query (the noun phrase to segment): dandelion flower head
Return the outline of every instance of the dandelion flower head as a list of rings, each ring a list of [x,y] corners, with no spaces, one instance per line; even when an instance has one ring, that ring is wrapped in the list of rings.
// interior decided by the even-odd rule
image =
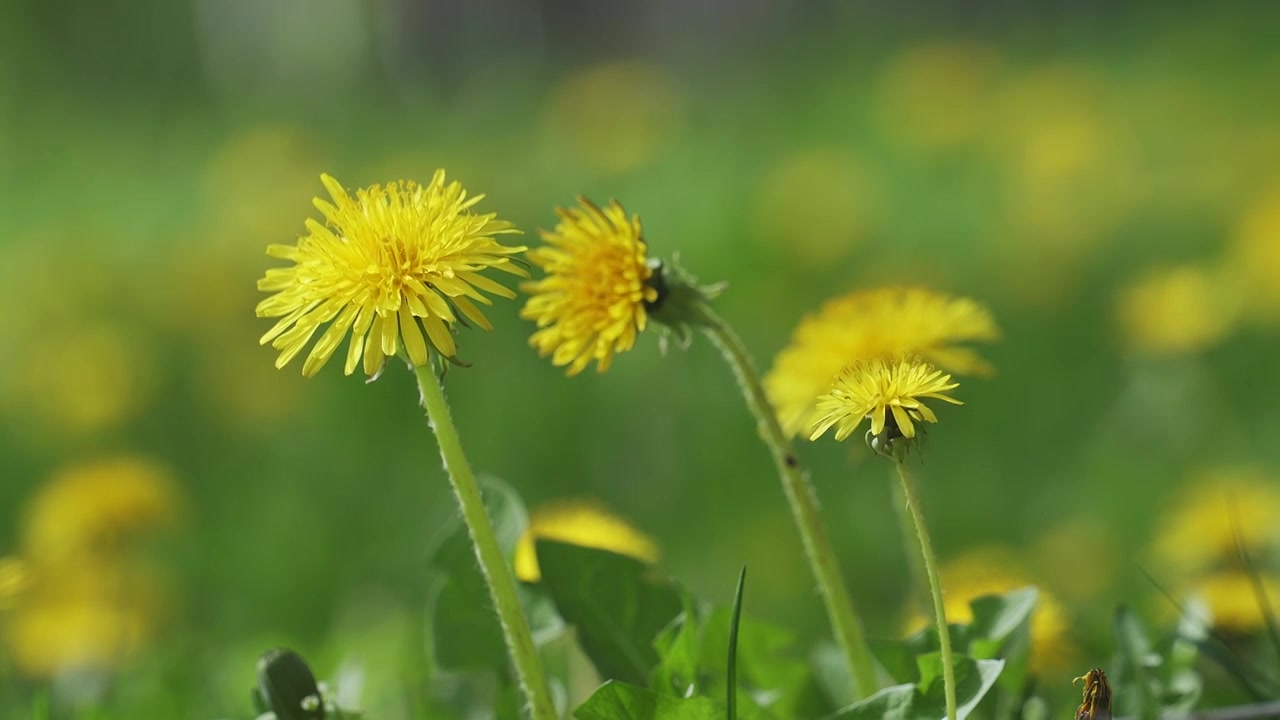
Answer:
[[[1238,568],[1236,545],[1237,534],[1242,545],[1255,559],[1280,551],[1280,484],[1262,470],[1248,467],[1225,467],[1201,472],[1167,510],[1158,524],[1152,551],[1156,566],[1175,577],[1184,577],[1231,568]]]
[[[767,392],[778,413],[784,431],[794,435],[808,430],[820,416],[816,407],[817,398],[831,388],[833,378],[851,362],[885,356],[912,354],[950,372],[961,374],[990,374],[991,366],[962,342],[995,340],[1000,335],[993,317],[985,307],[968,298],[955,298],[921,288],[897,287],[857,292],[829,301],[817,312],[804,318],[795,330],[790,345],[781,351],[764,381]]]
[[[550,355],[555,366],[568,366],[568,375],[578,375],[593,359],[601,373],[608,368],[614,355],[632,348],[639,333],[645,329],[648,319],[646,305],[659,299],[657,289],[648,285],[654,271],[648,264],[640,217],[630,216],[616,200],[602,209],[585,198],[579,198],[579,207],[556,210],[561,220],[553,231],[540,233],[547,245],[530,251],[527,258],[545,272],[545,277],[525,284],[522,289],[531,295],[520,316],[536,322],[538,328],[529,340],[542,356]]]
[[[169,472],[159,464],[142,457],[122,457],[68,467],[50,478],[28,505],[22,541],[27,559],[45,566],[80,565],[104,554],[114,554],[122,540],[173,525],[181,512],[180,495]]]
[[[1228,570],[1207,575],[1189,586],[1188,594],[1200,600],[1208,609],[1213,627],[1218,630],[1241,635],[1249,635],[1265,629],[1267,620],[1255,589],[1254,579],[1242,570]],[[1280,597],[1280,579],[1270,574],[1261,574],[1258,579],[1268,599]]]
[[[416,366],[428,364],[430,344],[441,356],[454,357],[457,348],[451,331],[455,323],[468,320],[488,330],[492,326],[476,304],[490,305],[488,294],[511,298],[515,293],[481,273],[491,268],[527,277],[526,272],[511,259],[526,248],[502,245],[494,236],[518,232],[511,223],[471,211],[484,195],[469,196],[457,181],[446,183],[444,170],[438,170],[427,185],[404,181],[367,187],[351,194],[330,175],[320,177],[332,200],[317,198],[313,202],[326,221],[306,220],[307,233],[293,245],[269,245],[267,255],[292,262],[292,266],[270,269],[258,283],[258,290],[275,293],[257,305],[257,316],[281,319],[260,339],[281,352],[275,364],[280,369],[298,355],[322,326],[329,324],[303,362],[303,375],[313,376],[332,356],[342,341],[351,335],[343,371],[350,376],[361,364],[366,375],[376,376],[386,359],[404,350]]]
[[[1119,327],[1126,345],[1136,351],[1147,354],[1185,354],[1205,350],[1224,339],[1231,330],[1238,314],[1239,303],[1233,300],[1232,289],[1213,272],[1201,266],[1188,265],[1156,270],[1138,278],[1133,284],[1123,289],[1118,298],[1116,310]]]
[[[915,438],[917,431],[915,424],[922,421],[936,423],[936,415],[921,400],[935,399],[958,405],[964,404],[945,394],[959,386],[949,376],[919,358],[878,358],[855,362],[837,375],[833,385],[817,402],[819,417],[809,437],[813,441],[835,426],[835,440],[843,441],[869,417],[871,421],[871,434],[877,437],[884,436],[887,427],[893,426],[904,438]]]
[[[535,540],[543,539],[614,552],[648,562],[657,561],[659,553],[656,544],[648,537],[598,504],[590,501],[572,500],[551,504],[538,509],[532,513],[528,527],[517,543],[514,560],[516,576],[524,582],[537,582],[542,578],[536,555]]]

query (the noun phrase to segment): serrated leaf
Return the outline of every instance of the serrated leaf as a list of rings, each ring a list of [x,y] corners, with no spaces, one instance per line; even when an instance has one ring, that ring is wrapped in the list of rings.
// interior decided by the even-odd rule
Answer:
[[[564,620],[576,627],[583,649],[603,676],[633,684],[645,683],[660,662],[653,644],[658,635],[682,610],[681,594],[677,586],[643,561],[606,551],[540,539],[535,545],[544,588]]]
[[[723,720],[726,711],[723,705],[707,697],[679,698],[658,694],[646,689],[611,680],[596,690],[591,697],[574,711],[574,717],[578,720]]]

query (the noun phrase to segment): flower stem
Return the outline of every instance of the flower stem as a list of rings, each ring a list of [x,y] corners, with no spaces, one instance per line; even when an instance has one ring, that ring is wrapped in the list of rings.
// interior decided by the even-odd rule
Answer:
[[[733,370],[750,409],[757,419],[760,435],[772,455],[802,540],[811,569],[817,581],[838,643],[850,668],[856,699],[866,698],[877,689],[877,679],[875,665],[842,575],[835,553],[821,520],[816,495],[807,475],[800,466],[788,436],[782,430],[775,411],[769,402],[751,358],[740,339],[728,324],[703,302],[699,310],[702,328],[718,347]]]
[[[957,708],[954,666],[948,625],[941,591],[936,559],[928,533],[925,526],[921,507],[909,474],[902,459],[896,459],[895,463],[908,510],[913,522],[920,547],[925,573],[928,579],[935,612],[935,619],[939,637],[943,674],[946,709],[948,720],[957,720]]]
[[[452,421],[442,385],[433,366],[429,364],[414,369],[429,423],[437,438],[445,468],[458,501],[484,578],[499,619],[508,650],[516,670],[521,687],[535,720],[557,720],[558,716],[550,693],[545,674],[525,616],[519,602],[511,568],[498,543],[478,486],[463,450],[457,430]]]

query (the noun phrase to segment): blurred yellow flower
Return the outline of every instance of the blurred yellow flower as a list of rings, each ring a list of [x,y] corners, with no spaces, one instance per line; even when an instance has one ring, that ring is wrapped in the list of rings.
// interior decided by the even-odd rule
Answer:
[[[25,558],[42,566],[56,566],[66,563],[92,562],[94,557],[116,553],[122,541],[144,532],[172,525],[181,513],[179,493],[169,472],[157,463],[141,457],[123,457],[68,467],[53,475],[27,506],[22,539]]]
[[[646,305],[658,299],[658,290],[648,285],[654,270],[648,265],[640,218],[628,215],[616,200],[602,209],[586,198],[579,198],[579,208],[557,209],[560,220],[554,231],[540,233],[548,245],[528,251],[528,259],[547,273],[544,278],[523,284],[522,289],[531,296],[522,310],[521,317],[535,321],[538,329],[529,340],[542,356],[550,355],[555,366],[568,365],[569,376],[578,374],[594,359],[601,373],[609,367],[614,354],[631,349],[648,320]]]
[[[295,213],[307,212],[306,199],[315,181],[314,168],[322,165],[326,152],[300,128],[278,125],[262,125],[240,131],[223,141],[212,156],[203,174],[203,198],[206,217],[218,230],[205,239],[201,250],[243,259],[249,242],[257,243],[257,238],[285,235],[292,232]]]
[[[880,75],[874,108],[882,131],[905,146],[927,150],[949,148],[972,140],[977,130],[983,127],[989,107],[989,96],[995,72],[998,68],[998,59],[992,48],[958,42],[939,42],[910,47],[891,58]]]
[[[1280,261],[1280,186],[1276,186],[1248,207],[1238,223],[1229,253],[1229,266],[1234,276],[1241,284],[1250,313],[1267,322],[1280,321]]]
[[[781,157],[762,177],[751,206],[752,219],[751,226],[757,239],[771,251],[785,247],[787,257],[812,266],[826,265],[844,256],[857,245],[875,219],[879,203],[878,186],[848,149],[838,147],[823,147]],[[798,217],[806,218],[804,223],[796,223]]]
[[[0,618],[4,641],[18,670],[27,677],[50,678],[65,670],[118,670],[120,663],[134,656],[153,637],[160,609],[157,586],[150,572],[127,567],[112,559],[105,562],[64,567],[40,568],[14,606]]]
[[[548,130],[579,158],[594,170],[610,173],[620,173],[635,170],[651,162],[667,144],[672,142],[682,123],[685,101],[676,84],[657,65],[629,62],[599,65],[571,75],[552,93],[545,118]]]
[[[1032,665],[1040,670],[1061,667],[1074,651],[1068,637],[1068,620],[1064,609],[1055,596],[1025,574],[1016,558],[1002,548],[984,547],[971,550],[943,566],[941,573],[941,585],[945,590],[944,603],[947,622],[965,624],[974,620],[970,602],[984,596],[1001,594],[1034,585],[1038,586],[1038,599],[1030,623]],[[915,631],[931,623],[923,613],[917,613],[907,627]]]
[[[1181,580],[1206,572],[1238,568],[1236,532],[1244,546],[1255,557],[1280,547],[1280,483],[1258,468],[1228,467],[1199,472],[1163,516],[1158,525],[1152,551],[1155,564],[1163,571]]]
[[[1224,339],[1232,329],[1238,314],[1232,287],[1210,269],[1199,265],[1182,265],[1154,270],[1139,277],[1131,284],[1121,290],[1116,302],[1116,314],[1124,342],[1131,349],[1142,354],[1187,354],[1205,350]]]
[[[0,380],[0,405],[18,427],[72,436],[99,434],[117,429],[136,416],[146,405],[151,393],[149,360],[144,343],[125,328],[106,322],[78,322],[62,326],[52,322],[40,332],[34,332],[21,343],[24,350],[14,356],[13,362]]]
[[[515,551],[514,564],[517,577],[524,582],[538,582],[541,578],[534,541],[542,539],[609,551],[649,562],[655,562],[659,556],[658,547],[651,539],[593,501],[566,500],[544,506],[532,512],[528,527],[518,542]]]
[[[764,380],[765,388],[778,413],[783,429],[791,435],[809,431],[820,415],[816,412],[817,397],[830,389],[837,373],[857,360],[913,354],[945,370],[960,374],[991,372],[991,367],[971,350],[959,345],[968,341],[993,341],[1000,335],[990,311],[973,300],[946,296],[923,288],[899,287],[855,292],[829,301],[818,311],[805,317],[794,331],[790,345],[777,354],[773,367]]]
[[[1210,612],[1212,626],[1216,629],[1235,634],[1250,634],[1266,628],[1266,619],[1252,580],[1244,571],[1227,571],[1208,575],[1196,581],[1189,586],[1187,593],[1203,602]],[[1265,593],[1274,610],[1280,598],[1280,579],[1272,575],[1262,575],[1260,579]]]
[[[959,387],[950,377],[918,358],[896,359],[877,359],[856,361],[837,376],[830,390],[817,400],[818,419],[809,437],[814,441],[832,427],[836,426],[835,439],[842,442],[868,417],[871,421],[871,434],[880,438],[889,428],[889,437],[913,438],[916,434],[915,422],[937,423],[936,415],[921,399],[936,399],[958,405],[964,404],[944,393]]]
[[[510,223],[496,219],[496,214],[474,214],[470,209],[485,196],[468,197],[458,182],[445,183],[445,172],[438,169],[427,186],[403,181],[361,189],[353,197],[330,175],[320,177],[333,201],[316,198],[315,203],[328,225],[307,219],[308,234],[293,245],[270,245],[268,255],[295,263],[291,267],[270,269],[258,283],[258,290],[276,293],[257,305],[257,316],[282,318],[260,340],[281,351],[275,366],[281,368],[302,351],[323,323],[330,323],[303,363],[303,375],[312,376],[328,361],[347,334],[351,336],[344,372],[350,376],[362,361],[365,375],[376,376],[387,357],[397,356],[402,346],[415,366],[425,365],[429,361],[428,341],[442,356],[453,357],[457,351],[450,327],[459,320],[454,310],[487,330],[492,326],[472,301],[492,303],[483,292],[514,298],[514,293],[480,273],[490,268],[527,276],[510,258],[526,248],[501,245],[493,236],[518,232]]]

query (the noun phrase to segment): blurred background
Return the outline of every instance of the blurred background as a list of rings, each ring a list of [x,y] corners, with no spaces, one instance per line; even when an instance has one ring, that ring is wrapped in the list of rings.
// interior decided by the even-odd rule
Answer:
[[[701,280],[730,282],[720,306],[766,370],[800,318],[827,298],[861,288],[914,282],[988,303],[1005,339],[981,350],[999,374],[965,381],[930,438],[919,479],[953,596],[1038,583],[1054,600],[1041,609],[1044,682],[1051,692],[1109,657],[1111,610],[1123,601],[1157,624],[1175,622],[1177,610],[1142,576],[1145,569],[1177,598],[1201,597],[1220,630],[1248,646],[1263,624],[1233,552],[1237,528],[1268,581],[1280,567],[1280,414],[1273,399],[1280,386],[1280,53],[1271,4],[950,2],[568,1],[136,0],[130,3],[13,0],[0,4],[0,548],[0,707],[24,707],[48,680],[148,717],[245,717],[255,655],[271,645],[297,646],[327,675],[354,656],[369,662],[368,683],[402,684],[420,662],[427,547],[455,510],[409,374],[394,367],[370,386],[331,367],[309,382],[257,343],[271,323],[253,317],[268,244],[295,240],[328,171],[349,187],[402,178],[424,181],[440,166],[533,240],[577,194],[618,199],[643,218],[652,255],[680,258]],[[449,394],[473,464],[515,486],[531,508],[570,497],[599,501],[654,541],[665,568],[705,598],[728,601],[741,563],[751,567],[747,612],[790,627],[809,645],[828,629],[779,485],[732,380],[708,342],[661,354],[651,333],[606,374],[568,378],[529,349],[518,302],[498,302],[492,333],[466,332],[460,352],[474,367],[449,373]],[[900,637],[917,613],[891,504],[889,467],[856,443],[801,442],[855,597],[875,637]]]

